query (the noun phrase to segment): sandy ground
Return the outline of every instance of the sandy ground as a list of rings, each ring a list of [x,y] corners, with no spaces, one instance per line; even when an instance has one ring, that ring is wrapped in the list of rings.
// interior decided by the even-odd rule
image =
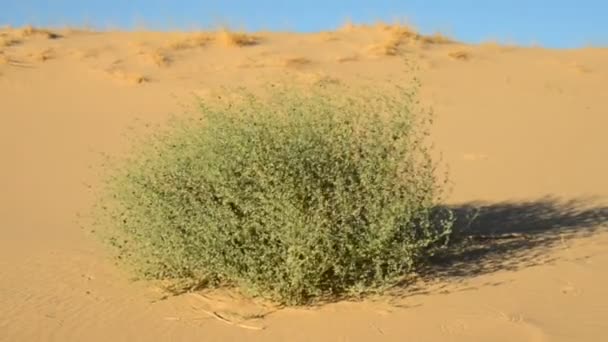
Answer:
[[[378,27],[316,34],[260,33],[258,43],[249,45],[246,39],[185,33],[60,31],[61,38],[44,31],[1,29],[0,37],[0,341],[340,341],[601,341],[608,338],[608,201],[608,92],[608,49],[591,48],[563,51],[493,45],[471,46],[407,40],[404,32]],[[160,125],[170,114],[183,112],[194,96],[209,94],[222,85],[254,87],[287,75],[299,82],[409,82],[413,73],[404,66],[406,61],[417,63],[422,84],[421,98],[438,113],[432,138],[449,166],[453,190],[448,201],[459,210],[473,202],[485,205],[472,229],[492,233],[524,233],[550,236],[547,243],[527,243],[516,236],[447,268],[440,279],[429,279],[390,296],[303,309],[276,309],[224,292],[205,293],[201,298],[189,295],[159,300],[163,295],[147,282],[135,281],[115,264],[76,215],[89,209],[99,177],[99,152],[115,154],[125,150],[134,119]]]

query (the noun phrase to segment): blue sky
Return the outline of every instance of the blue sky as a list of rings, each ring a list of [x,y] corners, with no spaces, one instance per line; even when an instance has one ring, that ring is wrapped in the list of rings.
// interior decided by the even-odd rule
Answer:
[[[562,48],[592,45],[608,45],[608,0],[426,0],[376,0],[321,0],[298,1],[294,0],[226,0],[222,1],[166,0],[103,0],[99,1],[73,0],[44,1],[40,0],[0,0],[0,25],[10,24],[16,26],[27,24],[46,26],[81,25],[85,24],[98,28],[126,28],[145,27],[157,29],[191,29],[215,27],[224,23],[236,28],[301,31],[306,32],[332,29],[341,25],[349,18],[356,23],[373,22],[377,20],[393,21],[398,18],[405,18],[423,32],[431,33],[439,30],[462,41],[477,42],[484,40],[495,40],[508,43],[531,44]]]

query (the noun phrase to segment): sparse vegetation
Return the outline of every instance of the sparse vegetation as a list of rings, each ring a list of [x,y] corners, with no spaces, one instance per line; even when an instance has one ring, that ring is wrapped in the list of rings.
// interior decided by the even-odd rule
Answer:
[[[168,48],[174,50],[181,50],[194,48],[206,46],[209,42],[213,40],[213,38],[211,35],[203,33],[196,33],[184,38],[172,41],[168,43]]]
[[[168,53],[161,49],[157,49],[150,52],[142,52],[143,57],[147,60],[146,61],[158,67],[166,67],[170,65],[172,61],[171,58]]]
[[[32,37],[41,37],[49,39],[54,39],[61,38],[61,35],[55,33],[48,30],[40,29],[30,26],[26,26],[19,29],[8,29],[4,32],[0,32],[0,47],[8,47],[21,44],[26,39]]]
[[[433,44],[443,44],[452,43],[453,41],[444,35],[438,33],[428,36],[420,34],[410,26],[406,25],[390,25],[382,23],[376,23],[375,29],[386,32],[389,32],[390,36],[384,42],[371,45],[368,49],[369,52],[375,55],[384,56],[394,56],[399,55],[399,50],[402,45],[407,44],[413,45],[418,44],[426,45]],[[361,28],[367,28],[367,26],[361,26]],[[354,30],[354,27],[349,30]]]
[[[434,34],[427,36],[420,36],[419,38],[422,42],[430,44],[448,44],[453,43],[453,40],[446,36],[438,32]]]
[[[420,35],[417,31],[417,30],[410,26],[406,25],[388,25],[383,27],[384,30],[392,31],[393,35],[401,39],[413,39],[415,40],[420,39]]]
[[[394,56],[398,55],[401,42],[399,39],[392,38],[382,43],[376,44],[371,45],[368,50],[371,54],[381,56]]]
[[[260,43],[260,38],[256,36],[241,32],[233,32],[226,29],[222,29],[217,34],[217,40],[221,43],[227,46],[233,46],[240,47],[256,45]]]
[[[19,32],[20,36],[26,38],[26,37],[30,37],[37,36],[49,39],[54,39],[61,38],[61,35],[53,32],[49,30],[36,28],[32,26],[26,26],[19,30]]]
[[[373,29],[390,33],[391,37],[390,41],[402,43],[408,42],[409,43],[442,44],[454,43],[453,40],[443,34],[438,32],[431,35],[424,35],[419,33],[414,27],[402,23],[390,24],[379,22],[373,25],[356,25],[351,22],[346,22],[340,29],[340,31],[347,32],[355,32],[358,30],[366,30]]]
[[[259,295],[289,304],[303,304],[315,299],[379,290],[392,285],[414,270],[449,237],[452,220],[435,209],[441,192],[424,137],[428,134],[429,114],[416,108],[414,91],[401,90],[395,97],[369,90],[357,92],[326,84],[310,91],[273,88],[266,100],[241,91],[241,96],[201,105],[201,115],[174,121],[167,130],[155,134],[142,144],[131,158],[116,168],[109,179],[100,217],[111,242],[118,248],[121,257],[150,278],[173,279],[187,288],[204,286],[235,285],[254,295]]]

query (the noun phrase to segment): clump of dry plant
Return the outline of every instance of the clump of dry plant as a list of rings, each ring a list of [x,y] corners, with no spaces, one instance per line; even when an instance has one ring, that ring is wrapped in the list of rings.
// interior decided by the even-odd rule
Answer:
[[[369,46],[368,51],[374,55],[385,56],[394,56],[398,54],[401,41],[400,39],[392,38],[382,43],[376,44]]]
[[[418,33],[416,29],[411,26],[407,25],[389,25],[384,28],[384,30],[392,31],[394,37],[396,37],[402,39],[411,39],[416,40],[420,39],[421,35]]]
[[[386,32],[390,32],[393,39],[403,42],[407,41],[414,42],[419,42],[429,44],[444,44],[453,43],[454,41],[445,35],[438,32],[431,35],[424,35],[419,33],[415,28],[410,25],[404,24],[403,23],[389,24],[382,22],[378,22],[373,25],[356,25],[349,21],[348,21],[338,30],[345,32],[354,32],[358,30],[377,30]]]
[[[221,43],[226,46],[231,46],[240,47],[256,45],[260,43],[260,39],[259,37],[242,32],[233,32],[226,29],[221,29],[217,34],[217,41]]]
[[[390,25],[382,23],[376,23],[375,29],[390,33],[390,37],[382,43],[371,45],[368,49],[369,52],[375,55],[386,56],[394,56],[399,54],[399,48],[404,44],[445,44],[450,43],[453,41],[442,34],[438,33],[428,36],[423,35],[419,33],[411,26],[402,24]]]
[[[425,43],[432,44],[446,44],[453,43],[453,40],[441,33],[437,32],[432,35],[426,36],[420,36],[420,40]]]
[[[59,34],[45,29],[40,29],[29,25],[22,28],[19,31],[19,35],[24,38],[33,37],[41,37],[49,39],[57,39],[63,37]]]
[[[175,40],[168,43],[168,48],[174,50],[181,50],[201,47],[206,46],[209,42],[213,40],[213,37],[208,34],[202,33],[198,33],[187,37],[187,38]]]
[[[168,53],[161,49],[156,50],[147,52],[141,52],[141,55],[144,57],[145,61],[158,67],[166,67],[171,64],[172,60]]]

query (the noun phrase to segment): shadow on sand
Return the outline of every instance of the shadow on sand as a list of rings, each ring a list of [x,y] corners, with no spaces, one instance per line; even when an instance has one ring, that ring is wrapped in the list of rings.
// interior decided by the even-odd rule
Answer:
[[[429,268],[422,270],[422,276],[435,278],[471,276],[501,270],[513,270],[550,261],[548,248],[572,238],[591,235],[602,230],[608,231],[608,206],[596,206],[592,200],[578,199],[565,201],[554,198],[543,198],[537,201],[523,202],[508,202],[492,204],[482,203],[471,203],[450,207],[456,219],[451,247],[432,257]]]

